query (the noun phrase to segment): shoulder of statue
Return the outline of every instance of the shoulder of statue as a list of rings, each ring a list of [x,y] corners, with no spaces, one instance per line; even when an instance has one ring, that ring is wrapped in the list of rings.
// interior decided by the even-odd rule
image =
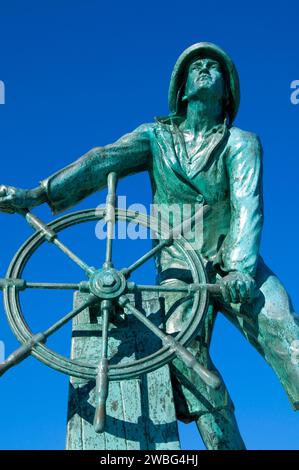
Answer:
[[[149,123],[144,123],[140,125],[133,130],[121,137],[117,142],[124,143],[125,141],[132,142],[137,142],[135,141],[142,142],[150,142],[154,133],[155,123],[151,122]]]
[[[145,123],[138,126],[134,131],[134,132],[142,134],[151,133],[153,130],[155,126],[155,123],[151,122],[152,123]]]
[[[237,127],[230,127],[229,131],[228,148],[230,150],[233,152],[243,149],[256,147],[257,148],[261,148],[261,144],[259,136],[255,133],[250,131],[246,131]]]

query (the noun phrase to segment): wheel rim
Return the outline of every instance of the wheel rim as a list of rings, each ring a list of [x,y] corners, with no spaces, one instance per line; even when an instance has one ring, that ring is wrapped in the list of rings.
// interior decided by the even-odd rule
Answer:
[[[96,379],[98,366],[73,360],[57,353],[40,343],[32,349],[32,355],[45,364],[52,368],[68,375],[86,379]],[[162,347],[153,354],[137,360],[117,365],[109,365],[109,380],[115,380],[130,379],[155,370],[173,359],[176,355],[167,347]],[[13,286],[7,286],[4,290],[4,301],[7,318],[12,329],[19,341],[23,343],[33,335],[22,313],[20,302],[19,290]],[[198,332],[203,318],[208,308],[208,292],[204,290],[200,293],[194,293],[192,311],[190,319],[185,327],[175,338],[184,346],[188,345]],[[11,278],[20,278],[29,259],[45,241],[44,235],[37,233],[29,238],[20,248],[13,259],[8,269],[6,277]],[[67,228],[77,224],[104,219],[105,209],[88,209],[69,214],[53,221],[47,225],[57,233]],[[187,241],[182,238],[174,241],[187,260],[193,279],[194,283],[208,283],[202,260],[190,247]],[[133,221],[137,218],[134,212],[117,209],[115,214],[116,220]],[[138,222],[145,227],[149,227],[151,217],[138,214]]]

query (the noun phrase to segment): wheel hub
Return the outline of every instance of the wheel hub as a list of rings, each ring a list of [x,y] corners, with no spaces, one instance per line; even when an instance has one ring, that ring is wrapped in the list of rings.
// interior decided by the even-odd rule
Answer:
[[[113,299],[118,297],[124,292],[126,285],[126,280],[124,276],[119,272],[113,268],[107,268],[98,270],[94,273],[90,280],[90,291],[95,295],[103,299]]]

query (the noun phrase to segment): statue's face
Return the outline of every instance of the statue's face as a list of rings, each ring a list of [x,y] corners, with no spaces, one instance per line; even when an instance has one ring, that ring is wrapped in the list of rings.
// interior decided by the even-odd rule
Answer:
[[[220,99],[224,97],[225,91],[225,81],[220,64],[216,60],[208,58],[203,58],[193,61],[189,66],[185,89],[185,96],[188,101],[193,98],[194,99],[202,97],[207,94],[210,96],[212,95]]]

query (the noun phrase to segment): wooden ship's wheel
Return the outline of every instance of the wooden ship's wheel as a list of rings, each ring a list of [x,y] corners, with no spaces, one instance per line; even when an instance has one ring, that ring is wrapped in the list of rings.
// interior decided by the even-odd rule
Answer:
[[[30,355],[56,370],[74,377],[96,381],[96,409],[94,419],[95,432],[102,433],[105,429],[106,405],[109,381],[136,378],[155,370],[178,357],[190,368],[194,370],[210,387],[217,388],[220,384],[219,378],[212,372],[203,367],[186,348],[190,342],[199,332],[209,304],[209,295],[219,293],[219,285],[209,284],[203,262],[183,237],[176,236],[183,231],[181,226],[164,233],[155,219],[135,212],[116,209],[116,192],[117,174],[111,172],[108,176],[108,192],[105,209],[82,210],[66,215],[46,224],[28,210],[24,210],[20,212],[31,226],[35,229],[35,233],[22,245],[11,262],[5,278],[0,280],[0,285],[3,291],[5,309],[10,327],[22,345],[0,365],[0,376]],[[78,361],[63,356],[46,347],[46,340],[64,325],[89,306],[98,306],[102,316],[102,352],[97,365]],[[162,348],[140,359],[120,364],[109,364],[108,350],[109,330],[109,322],[116,305],[120,311],[125,309],[161,340]],[[36,333],[31,331],[22,313],[19,293],[26,289],[66,289],[86,293],[85,301],[43,332]],[[131,303],[129,294],[144,291],[163,292],[180,292],[193,297],[192,313],[185,327],[175,336],[168,334],[156,325]],[[44,242],[51,242],[83,269],[86,279],[79,283],[50,283],[28,282],[21,277],[28,260]],[[163,249],[174,243],[185,259],[194,281],[189,285],[177,287],[168,285],[139,285],[129,280],[131,275],[136,269]],[[118,270],[114,268],[112,260],[112,244],[115,220],[130,221],[158,231],[159,239],[152,249],[128,267]],[[103,219],[107,225],[106,256],[103,264],[99,269],[89,266],[57,238],[59,232],[74,225]]]

